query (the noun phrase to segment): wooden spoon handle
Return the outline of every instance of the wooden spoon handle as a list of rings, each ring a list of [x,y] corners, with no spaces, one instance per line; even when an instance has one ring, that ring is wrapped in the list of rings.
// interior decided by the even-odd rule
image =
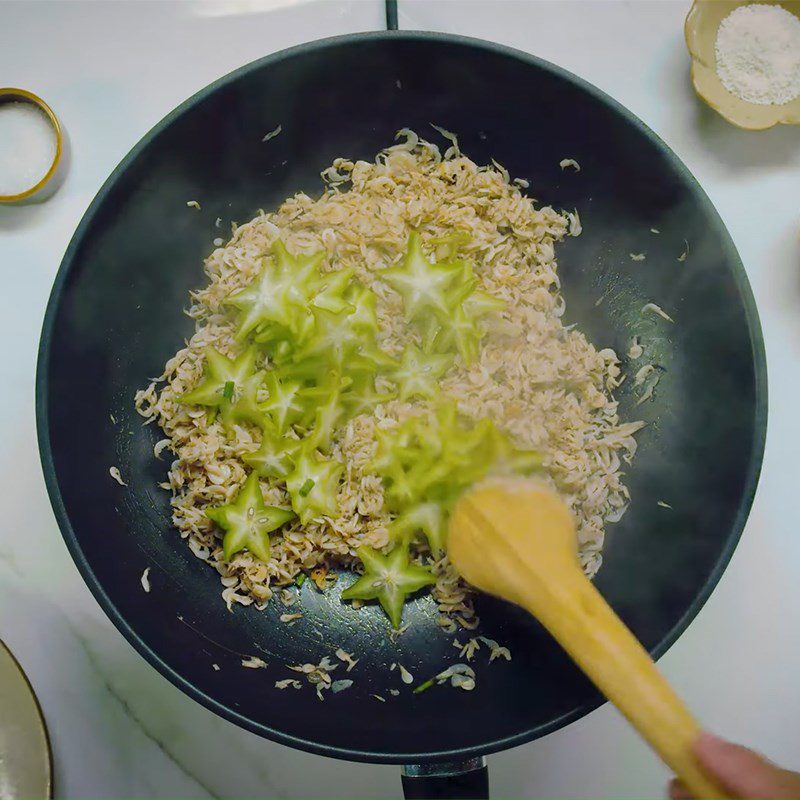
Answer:
[[[661,674],[647,652],[591,583],[577,569],[575,577],[558,587],[557,594],[542,604],[541,589],[523,593],[522,604],[541,621],[554,637],[601,691],[623,714],[683,782],[698,800],[729,797],[715,781],[702,770],[691,749],[699,733],[699,726],[681,700]]]

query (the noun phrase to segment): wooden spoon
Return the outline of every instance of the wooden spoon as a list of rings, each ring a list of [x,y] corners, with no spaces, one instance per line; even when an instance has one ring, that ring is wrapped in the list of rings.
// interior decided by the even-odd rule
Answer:
[[[585,576],[578,562],[576,531],[568,508],[554,491],[542,483],[521,479],[487,481],[466,493],[456,505],[449,525],[448,554],[457,571],[475,587],[524,607],[540,621],[593,682],[624,715],[699,800],[728,797],[721,787],[701,769],[691,750],[701,728],[657,668],[647,652]]]

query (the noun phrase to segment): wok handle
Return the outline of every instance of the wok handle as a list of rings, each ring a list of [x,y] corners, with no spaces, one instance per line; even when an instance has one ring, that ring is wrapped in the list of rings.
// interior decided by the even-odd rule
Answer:
[[[386,30],[398,30],[398,9],[397,0],[385,0]]]
[[[488,768],[483,757],[463,762],[404,766],[401,777],[404,796],[406,800],[489,800]]]

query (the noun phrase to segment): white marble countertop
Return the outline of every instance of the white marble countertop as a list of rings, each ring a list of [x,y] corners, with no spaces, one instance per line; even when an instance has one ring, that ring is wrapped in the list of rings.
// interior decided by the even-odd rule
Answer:
[[[165,113],[211,80],[255,58],[308,39],[383,26],[380,0],[185,0],[181,2],[4,2],[0,8],[0,83],[40,92],[60,115],[73,143],[73,163],[65,186],[41,207],[0,208],[0,328],[3,343],[0,431],[0,634],[24,665],[38,693],[52,735],[58,797],[392,797],[400,794],[397,769],[332,761],[294,751],[241,731],[188,699],[144,662],[105,618],[75,570],[59,534],[45,492],[35,441],[33,380],[40,325],[51,282],[72,231],[99,186],[126,151]],[[664,671],[705,723],[721,733],[748,742],[779,761],[800,767],[800,579],[800,539],[794,503],[798,491],[800,311],[800,128],[783,128],[755,134],[733,129],[697,102],[689,86],[681,25],[689,2],[559,2],[499,2],[495,0],[401,0],[401,27],[457,32],[502,42],[551,60],[591,81],[621,101],[664,138],[700,180],[728,226],[745,263],[761,313],[770,370],[770,427],[761,482],[745,535],[721,583],[701,614],[661,662]],[[603,707],[563,731],[490,759],[494,796],[621,797],[661,796],[667,772],[610,707]]]

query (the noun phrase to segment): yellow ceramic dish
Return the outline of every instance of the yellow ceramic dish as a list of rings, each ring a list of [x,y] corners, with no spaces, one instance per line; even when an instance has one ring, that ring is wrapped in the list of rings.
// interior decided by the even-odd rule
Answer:
[[[17,102],[28,103],[37,107],[44,113],[50,122],[54,131],[56,139],[56,149],[52,164],[42,179],[33,186],[18,194],[12,195],[0,195],[0,204],[14,204],[38,199],[44,193],[45,187],[49,188],[52,180],[58,171],[62,159],[63,145],[63,133],[58,119],[47,103],[35,94],[23,89],[5,87],[0,89],[0,103]]]
[[[760,105],[744,101],[728,91],[717,76],[715,68],[716,63],[715,46],[717,33],[720,23],[737,7],[750,4],[747,0],[695,0],[685,22],[685,38],[692,60],[691,76],[696,92],[706,103],[732,124],[745,129],[760,130],[772,127],[777,124],[800,124],[800,97],[782,105]],[[779,5],[800,18],[800,0],[754,0],[759,3]]]

